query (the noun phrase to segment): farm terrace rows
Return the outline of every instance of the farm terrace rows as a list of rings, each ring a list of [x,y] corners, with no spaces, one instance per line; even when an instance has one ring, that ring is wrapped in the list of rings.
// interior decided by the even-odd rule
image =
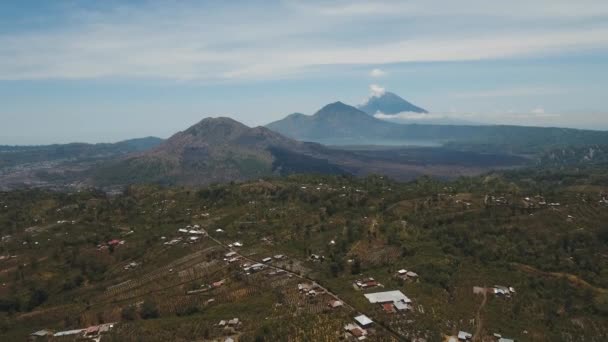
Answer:
[[[200,189],[133,186],[116,196],[93,190],[68,193],[27,190],[0,193],[0,339],[66,341],[88,339],[108,341],[320,341],[356,340],[383,341],[510,341],[604,341],[608,333],[608,187],[583,179],[574,184],[532,181],[518,174],[494,175],[444,182],[423,178],[411,183],[397,183],[377,176],[358,179],[347,177],[296,176],[237,184],[215,185]]]

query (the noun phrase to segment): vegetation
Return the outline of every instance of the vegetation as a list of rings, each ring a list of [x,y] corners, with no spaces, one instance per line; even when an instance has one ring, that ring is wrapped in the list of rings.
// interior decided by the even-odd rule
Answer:
[[[475,331],[476,313],[480,310],[482,337],[498,332],[521,341],[601,341],[608,333],[608,184],[603,167],[599,166],[551,171],[528,169],[446,181],[424,178],[401,184],[376,175],[360,179],[344,175],[330,176],[299,175],[236,184],[214,185],[202,188],[132,185],[116,196],[93,190],[68,193],[43,190],[22,190],[0,193],[0,285],[0,340],[19,339],[39,329],[72,329],[105,322],[121,322],[104,340],[121,341],[201,340],[237,334],[242,341],[335,340],[343,335],[342,329],[359,311],[373,318],[377,325],[372,340],[425,338],[431,342],[461,330]],[[353,289],[352,281],[372,276],[388,290],[399,289],[414,301],[414,310],[405,314],[388,314],[366,301],[361,292]],[[227,243],[243,242],[238,252],[256,261],[282,253],[288,259],[271,263],[292,273],[292,277],[270,275],[270,270],[246,275],[239,265],[223,261]],[[327,305],[331,297],[325,293],[311,299],[297,292],[297,284],[313,279],[352,306],[330,311]],[[211,235],[196,243],[164,244],[180,236],[178,229],[197,224]],[[472,290],[474,286],[489,287],[496,285],[513,286],[518,292],[508,299],[488,294],[486,305]],[[396,271],[403,268],[419,273],[418,282],[395,278]],[[242,324],[233,330],[221,328],[217,322],[238,317]],[[125,242],[110,246],[112,239]],[[313,254],[323,258],[314,262]],[[210,286],[221,280],[223,285]]]

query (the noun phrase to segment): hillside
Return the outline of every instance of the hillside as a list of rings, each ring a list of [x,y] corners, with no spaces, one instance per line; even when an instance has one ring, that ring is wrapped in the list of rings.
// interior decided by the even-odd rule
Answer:
[[[115,322],[111,330],[103,334],[102,341],[223,341],[229,336],[241,342],[270,341],[346,341],[344,327],[362,313],[375,322],[365,329],[368,341],[441,341],[463,330],[475,335],[474,340],[495,341],[494,333],[520,341],[603,341],[608,333],[608,181],[604,168],[596,173],[528,172],[498,173],[446,182],[423,178],[411,183],[394,182],[380,176],[363,178],[306,175],[198,188],[181,187],[133,186],[113,197],[98,191],[65,192],[26,190],[2,193],[0,200],[0,285],[0,320],[0,341],[23,341],[34,332],[47,329],[54,333]],[[412,303],[404,310],[369,302],[364,295],[384,291],[401,291]],[[84,341],[81,331],[72,336],[43,338],[36,341]],[[226,324],[238,317],[239,323]],[[333,307],[337,299],[343,304]]]

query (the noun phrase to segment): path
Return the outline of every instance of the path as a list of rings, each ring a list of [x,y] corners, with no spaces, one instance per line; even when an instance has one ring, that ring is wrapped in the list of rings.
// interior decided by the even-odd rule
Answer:
[[[358,312],[360,311],[356,309],[351,304],[345,301],[336,294],[332,292],[323,286],[317,281],[313,279],[301,275],[287,269],[272,265],[264,264],[268,267],[277,270],[281,270],[286,272],[300,279],[311,281],[318,285],[318,286],[335,300],[341,301],[344,305],[353,311]],[[405,341],[403,337],[396,333],[391,329],[375,320],[374,322],[376,326],[378,326],[382,328],[391,335],[399,341]],[[241,254],[237,251],[234,251],[240,257],[245,260],[255,263],[261,263],[260,261],[250,258]],[[232,249],[220,241],[210,236],[208,238],[228,250],[233,251]],[[370,317],[372,317],[366,313],[360,312]]]
[[[473,335],[472,341],[476,342],[480,342],[482,341],[481,334],[483,326],[483,321],[481,315],[481,313],[487,302],[487,288],[484,288],[482,301],[477,311],[476,316],[476,329]]]
[[[572,274],[560,272],[549,272],[540,270],[532,266],[524,264],[513,263],[516,267],[525,272],[537,275],[548,276],[562,278],[566,279],[575,286],[581,288],[588,288],[593,290],[598,293],[602,293],[603,294],[608,293],[608,289],[597,287],[591,284],[577,276]]]

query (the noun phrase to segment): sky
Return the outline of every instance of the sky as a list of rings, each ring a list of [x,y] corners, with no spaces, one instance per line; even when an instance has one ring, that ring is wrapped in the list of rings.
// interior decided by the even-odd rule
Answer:
[[[439,117],[445,116],[479,123],[569,127],[608,130],[608,107],[605,100],[608,82],[608,0],[466,0],[456,1],[422,0],[330,1],[306,0],[262,1],[61,0],[0,0],[0,144],[39,144],[77,142],[109,142],[144,136],[167,137],[209,116],[229,116],[250,126],[263,125],[294,112],[312,114],[327,103],[341,101],[355,106],[380,89],[391,91]]]

